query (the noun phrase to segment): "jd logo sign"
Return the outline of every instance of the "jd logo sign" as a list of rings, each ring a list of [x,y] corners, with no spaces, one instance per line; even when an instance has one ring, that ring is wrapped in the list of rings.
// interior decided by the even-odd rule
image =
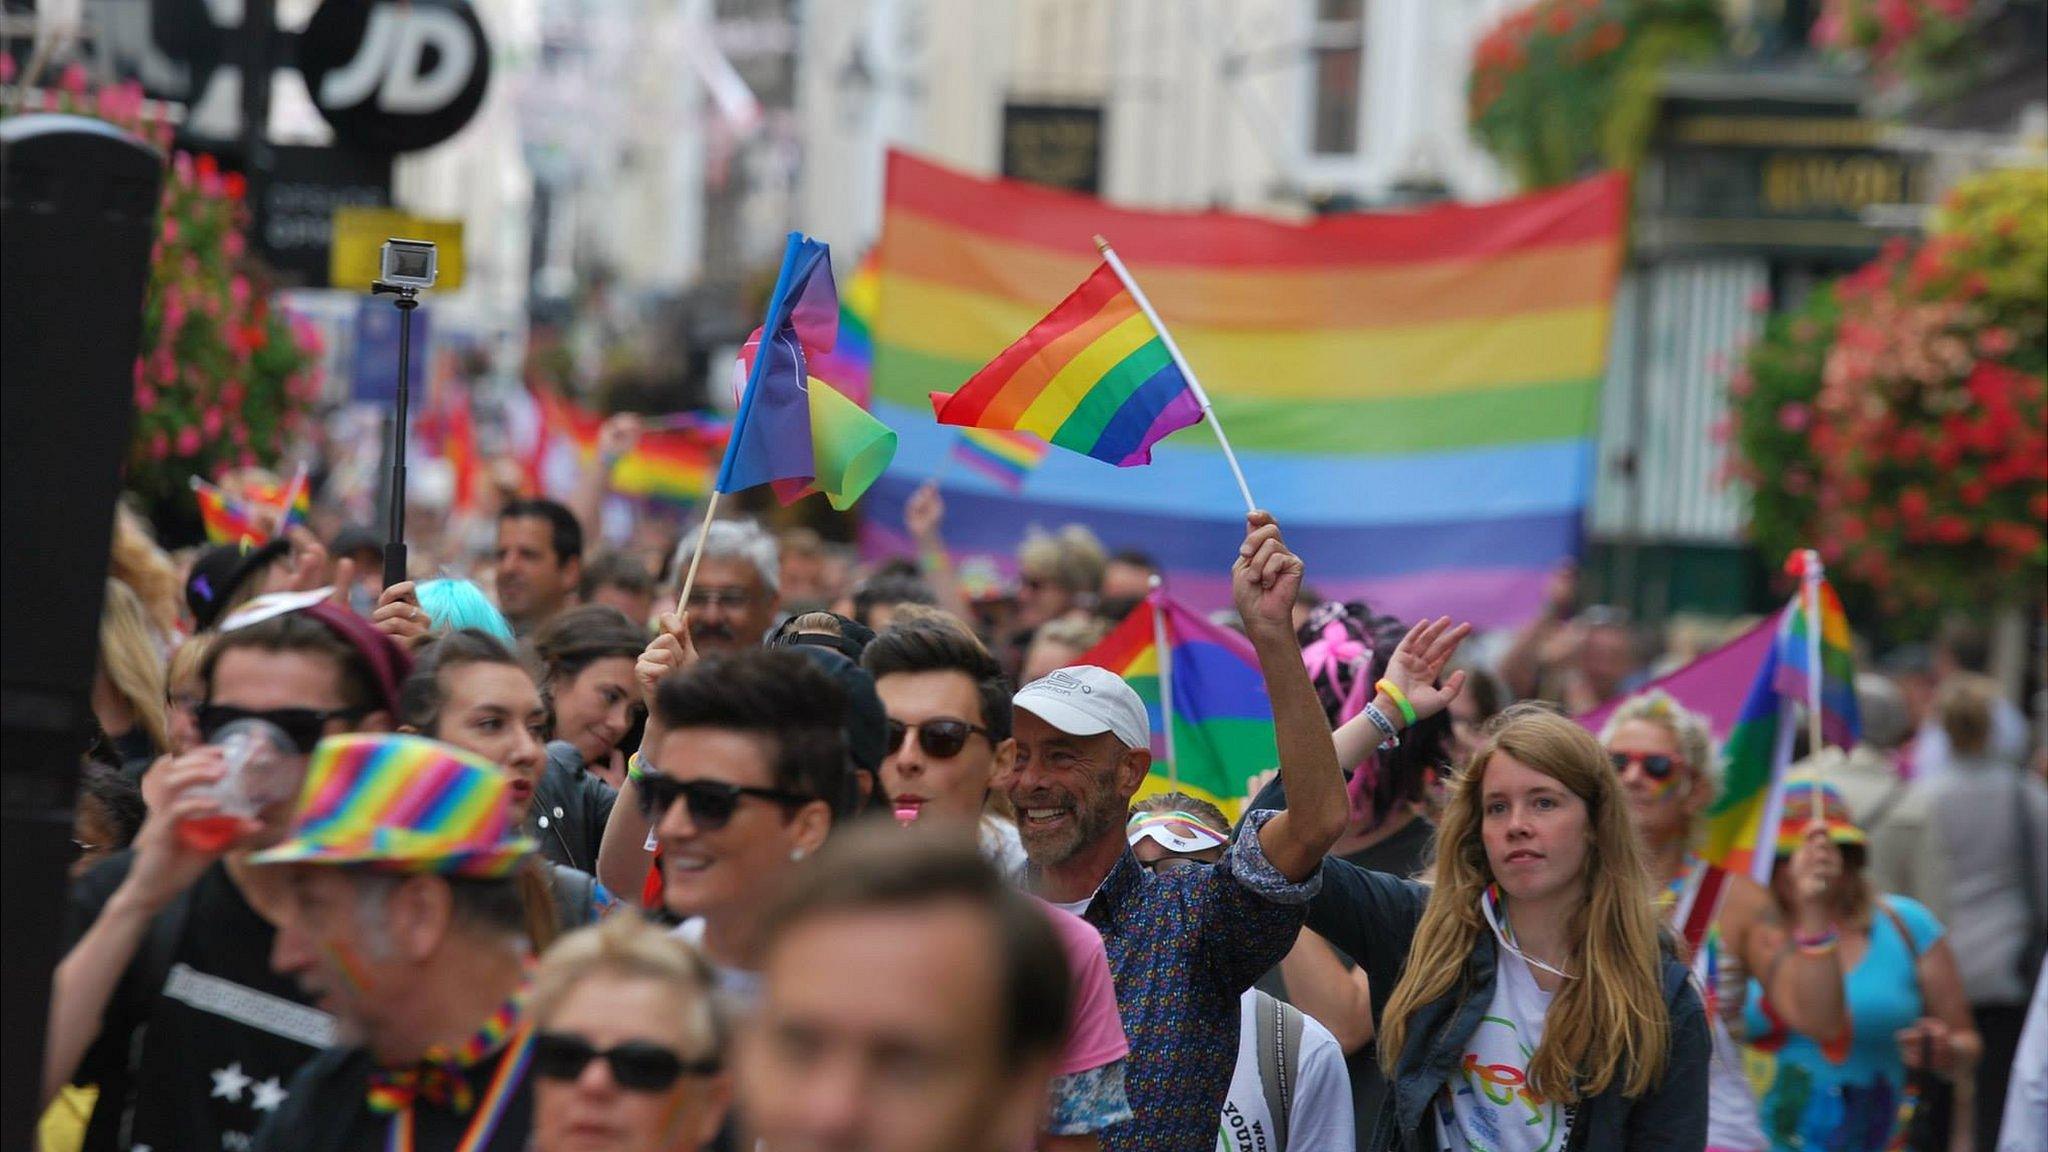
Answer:
[[[297,41],[297,61],[316,106],[341,138],[359,147],[384,152],[410,151],[431,146],[455,134],[476,112],[486,91],[490,64],[488,46],[478,17],[464,0],[325,0]]]

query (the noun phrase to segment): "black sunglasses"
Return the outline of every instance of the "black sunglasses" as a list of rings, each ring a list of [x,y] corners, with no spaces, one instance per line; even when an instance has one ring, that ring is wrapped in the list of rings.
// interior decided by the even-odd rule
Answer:
[[[1640,763],[1646,775],[1653,780],[1660,781],[1670,778],[1679,762],[1674,757],[1665,754],[1633,755],[1612,751],[1610,760],[1617,774],[1625,774],[1631,763]]]
[[[715,1056],[687,1062],[670,1050],[652,1042],[631,1041],[603,1050],[596,1049],[586,1038],[572,1033],[543,1031],[535,1033],[532,1049],[531,1067],[533,1074],[550,1080],[571,1081],[578,1079],[591,1061],[599,1058],[608,1064],[611,1077],[622,1089],[644,1092],[659,1092],[670,1088],[681,1076],[710,1076],[721,1070],[721,1063]]]
[[[707,780],[680,781],[654,772],[647,772],[637,780],[637,797],[643,817],[658,822],[678,799],[685,801],[691,822],[703,831],[717,831],[729,823],[741,799],[750,796],[792,806],[810,802],[814,797],[784,790],[742,786]]]
[[[310,755],[324,734],[327,724],[333,720],[350,721],[359,719],[371,710],[362,706],[330,710],[291,708],[262,711],[207,703],[199,708],[196,719],[204,741],[213,742],[220,731],[231,724],[244,719],[260,719],[280,729],[301,754]]]
[[[993,739],[986,728],[955,719],[938,719],[911,726],[890,718],[886,726],[885,754],[894,755],[900,751],[911,728],[916,729],[918,746],[926,755],[942,759],[957,755],[964,747],[970,736],[978,733]]]

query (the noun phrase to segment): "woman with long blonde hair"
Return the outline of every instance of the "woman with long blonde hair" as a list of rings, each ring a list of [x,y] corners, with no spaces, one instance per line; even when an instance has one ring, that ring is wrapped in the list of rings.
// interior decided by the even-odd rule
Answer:
[[[1328,859],[1307,923],[1365,967],[1379,1005],[1378,1055],[1392,1087],[1364,1151],[1436,1152],[1439,1148],[1524,1152],[1570,1149],[1702,1149],[1705,1141],[1709,1033],[1700,997],[1661,931],[1626,803],[1600,745],[1578,724],[1540,707],[1524,705],[1499,715],[1470,765],[1455,781],[1439,825],[1434,863],[1427,886]]]
[[[91,696],[95,716],[125,763],[146,763],[170,748],[163,652],[140,599],[125,583],[110,577],[105,581],[105,595],[99,628],[99,661]]]

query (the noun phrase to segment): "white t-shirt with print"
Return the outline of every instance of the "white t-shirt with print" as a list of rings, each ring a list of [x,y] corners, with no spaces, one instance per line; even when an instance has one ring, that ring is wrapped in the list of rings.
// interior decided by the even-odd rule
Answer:
[[[1247,990],[1241,998],[1241,1020],[1238,1056],[1221,1119],[1217,1152],[1356,1152],[1356,1130],[1349,1076],[1340,1044],[1322,1024],[1304,1014],[1299,1050],[1297,1079],[1292,1086],[1288,1110],[1288,1143],[1278,1145],[1260,1072],[1255,991]]]
[[[1528,1067],[1540,1043],[1552,994],[1539,988],[1525,959],[1506,948],[1501,949],[1494,994],[1480,1025],[1466,1043],[1459,1071],[1448,1081],[1449,1109],[1438,1102],[1441,1143],[1446,1152],[1557,1152],[1565,1146],[1569,1123],[1568,1109],[1562,1104],[1539,1101],[1527,1090]]]

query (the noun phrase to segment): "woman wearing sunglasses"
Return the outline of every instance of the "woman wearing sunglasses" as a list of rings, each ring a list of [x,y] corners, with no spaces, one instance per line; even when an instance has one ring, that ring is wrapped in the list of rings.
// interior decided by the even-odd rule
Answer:
[[[732,1090],[722,1070],[723,1029],[713,1000],[711,971],[694,949],[635,917],[619,916],[566,936],[546,953],[536,974],[531,1074],[534,1106],[533,1152],[695,1152],[719,1132]]]
[[[1835,945],[1828,891],[1841,869],[1841,857],[1818,831],[1793,854],[1788,865],[1789,908],[1782,914],[1768,891],[1748,877],[1710,864],[1694,852],[1719,783],[1710,730],[1705,720],[1658,690],[1624,700],[1610,717],[1601,735],[1642,846],[1666,926],[1681,939],[1706,1002],[1715,1041],[1709,1079],[1708,1148],[1730,1152],[1762,1152],[1768,1145],[1729,1025],[1739,1023],[1748,974],[1765,982],[1774,1013],[1807,1035],[1835,1038],[1847,1030],[1841,958]]]

